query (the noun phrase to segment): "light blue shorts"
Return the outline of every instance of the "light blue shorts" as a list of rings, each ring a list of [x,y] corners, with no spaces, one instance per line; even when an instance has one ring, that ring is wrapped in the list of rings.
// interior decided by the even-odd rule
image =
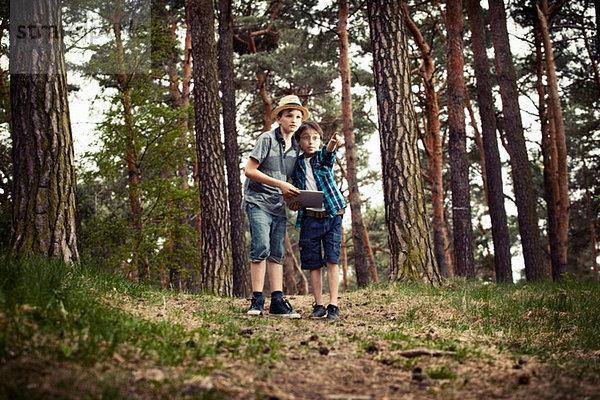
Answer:
[[[259,262],[265,260],[271,261],[279,264],[283,264],[285,248],[286,218],[273,215],[261,209],[254,204],[248,203],[246,210],[248,217],[251,235],[250,256],[251,262]]]

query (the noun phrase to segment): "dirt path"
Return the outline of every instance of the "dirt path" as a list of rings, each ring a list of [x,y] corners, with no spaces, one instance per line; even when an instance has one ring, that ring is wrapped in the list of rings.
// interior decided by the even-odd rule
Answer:
[[[569,377],[561,367],[551,362],[542,362],[532,357],[516,356],[508,349],[500,349],[498,337],[482,335],[467,327],[459,330],[448,326],[455,316],[445,314],[443,304],[435,311],[427,299],[401,297],[384,290],[370,293],[367,301],[364,292],[342,294],[340,299],[341,319],[336,322],[306,319],[311,310],[312,298],[307,296],[289,296],[290,303],[304,316],[299,320],[284,320],[267,317],[249,317],[244,314],[249,302],[242,299],[227,299],[199,305],[193,296],[180,296],[176,299],[163,299],[162,307],[146,302],[121,304],[122,308],[149,319],[158,320],[164,319],[185,325],[192,329],[202,326],[217,330],[223,322],[207,322],[206,315],[211,312],[233,320],[239,336],[238,348],[226,348],[217,359],[203,361],[176,368],[157,368],[171,379],[180,373],[182,383],[175,386],[176,398],[191,398],[200,392],[222,394],[225,398],[256,399],[416,399],[434,398],[455,399],[600,399],[600,393],[590,377]],[[143,385],[156,379],[152,375],[157,369],[156,365],[141,364],[132,373],[132,385]],[[254,356],[244,357],[243,353],[262,339],[273,345],[254,350]],[[189,376],[190,369],[208,368],[210,373]],[[172,386],[167,392],[157,391],[170,398],[174,394]],[[214,346],[224,346],[217,339]],[[200,314],[189,311],[203,309]]]

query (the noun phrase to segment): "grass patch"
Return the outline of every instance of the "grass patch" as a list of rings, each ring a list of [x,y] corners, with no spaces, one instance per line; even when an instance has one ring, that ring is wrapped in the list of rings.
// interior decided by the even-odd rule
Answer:
[[[448,367],[444,365],[438,368],[430,369],[428,369],[425,371],[428,376],[432,379],[441,380],[443,379],[448,380],[455,380],[457,377],[455,373],[451,371]]]
[[[405,283],[392,285],[394,292],[406,296],[420,298],[421,301],[406,306],[400,318],[400,328],[407,328],[433,324],[456,332],[473,331],[496,338],[502,347],[519,353],[550,357],[558,352],[565,353],[575,349],[586,351],[596,351],[600,349],[600,314],[597,310],[600,303],[600,285],[589,282],[532,283],[515,285],[495,284],[486,284],[478,282],[451,281],[441,288],[433,288],[425,286]],[[432,304],[440,304],[435,314]]]
[[[279,345],[270,338],[252,338],[248,341],[241,340],[239,325],[228,313],[197,311],[205,322],[204,326],[191,330],[182,325],[166,321],[149,321],[106,304],[106,296],[116,292],[120,298],[145,298],[155,303],[159,309],[165,294],[153,289],[83,267],[65,265],[59,261],[35,259],[23,261],[4,259],[0,264],[0,325],[0,359],[7,360],[28,355],[50,355],[56,361],[76,360],[80,363],[90,365],[99,361],[110,359],[117,353],[126,360],[139,358],[154,360],[160,365],[176,365],[189,360],[198,360],[224,353],[232,357],[245,357],[256,358],[265,363],[269,357],[276,358]],[[205,295],[207,303],[217,300]]]

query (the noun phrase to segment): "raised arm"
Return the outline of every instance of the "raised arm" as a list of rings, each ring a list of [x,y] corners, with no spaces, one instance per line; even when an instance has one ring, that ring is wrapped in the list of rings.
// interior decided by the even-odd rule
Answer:
[[[342,142],[340,138],[338,136],[338,132],[335,132],[328,143],[326,149],[327,152],[332,153],[337,147],[341,146]]]

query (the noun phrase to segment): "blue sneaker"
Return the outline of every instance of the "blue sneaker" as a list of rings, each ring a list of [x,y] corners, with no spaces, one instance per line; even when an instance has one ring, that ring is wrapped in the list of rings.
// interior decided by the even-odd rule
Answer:
[[[335,320],[339,319],[339,308],[336,306],[331,304],[327,306],[327,316],[326,318],[331,320]]]
[[[287,300],[275,298],[271,298],[271,301],[269,309],[269,316],[282,318],[295,319],[300,319],[300,314],[293,312],[291,304]]]
[[[264,297],[254,297],[248,300],[251,300],[251,305],[248,311],[247,310],[247,315],[249,315],[258,316],[263,315],[264,305],[264,301],[265,301]]]
[[[309,316],[309,318],[314,319],[323,318],[327,315],[326,308],[322,305],[313,305],[313,311]]]

